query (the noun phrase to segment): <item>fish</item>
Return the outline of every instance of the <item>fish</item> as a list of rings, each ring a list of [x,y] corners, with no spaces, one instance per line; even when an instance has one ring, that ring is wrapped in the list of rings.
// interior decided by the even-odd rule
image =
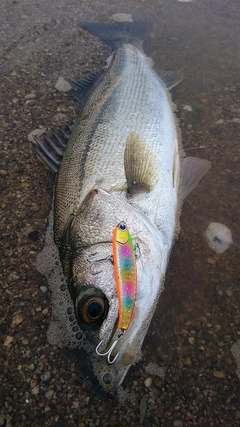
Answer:
[[[41,139],[36,137],[34,147],[40,157],[56,175],[53,209],[45,245],[38,259],[38,268],[48,279],[52,294],[54,320],[50,326],[48,335],[49,341],[58,342],[57,333],[67,346],[84,351],[91,364],[93,372],[103,390],[110,393],[115,393],[124,380],[130,367],[141,360],[143,342],[164,285],[166,271],[172,246],[180,231],[179,221],[183,200],[194,189],[210,167],[208,160],[185,156],[182,146],[180,132],[169,90],[180,82],[178,73],[168,72],[156,74],[149,59],[144,53],[142,45],[152,26],[146,22],[120,23],[95,23],[81,22],[81,28],[98,37],[110,47],[112,51],[107,67],[72,85],[71,93],[79,102],[79,114],[72,124],[50,132]]]

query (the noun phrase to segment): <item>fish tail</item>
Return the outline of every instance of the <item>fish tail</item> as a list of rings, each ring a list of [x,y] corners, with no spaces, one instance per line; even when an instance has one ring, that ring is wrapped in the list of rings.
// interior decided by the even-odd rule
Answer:
[[[143,21],[137,21],[135,22],[107,23],[80,22],[78,25],[89,32],[93,35],[99,38],[112,48],[112,52],[120,48],[125,44],[132,44],[142,52],[142,44],[145,39],[149,33],[152,27],[151,23]]]

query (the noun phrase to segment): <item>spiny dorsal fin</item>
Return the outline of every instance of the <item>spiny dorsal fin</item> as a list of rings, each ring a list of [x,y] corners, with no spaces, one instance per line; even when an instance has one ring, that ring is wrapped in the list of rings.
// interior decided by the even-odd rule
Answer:
[[[59,128],[53,129],[42,135],[41,137],[35,136],[32,145],[33,148],[40,158],[44,163],[52,172],[57,173],[65,150],[71,134],[74,125],[74,121],[67,123]]]
[[[198,184],[201,179],[205,174],[211,166],[211,163],[207,160],[189,156],[183,159],[182,170],[182,196],[184,200]]]
[[[69,92],[70,95],[74,97],[80,102],[82,102],[89,94],[95,85],[99,80],[104,73],[106,71],[102,69],[97,71],[93,72],[88,75],[83,79],[76,82],[72,81],[70,81],[72,88]]]
[[[125,151],[124,156],[124,164],[129,193],[131,193],[143,190],[150,192],[153,188],[157,181],[158,169],[156,161],[153,153],[151,149],[141,137],[137,133],[131,132],[127,139]]]

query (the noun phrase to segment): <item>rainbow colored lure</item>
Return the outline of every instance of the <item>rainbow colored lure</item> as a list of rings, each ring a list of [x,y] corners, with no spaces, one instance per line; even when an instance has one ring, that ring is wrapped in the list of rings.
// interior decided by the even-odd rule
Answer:
[[[118,297],[119,312],[118,329],[123,331],[128,329],[132,316],[135,302],[137,285],[137,275],[135,251],[130,233],[125,223],[121,221],[113,231],[113,237],[112,241],[114,270]]]

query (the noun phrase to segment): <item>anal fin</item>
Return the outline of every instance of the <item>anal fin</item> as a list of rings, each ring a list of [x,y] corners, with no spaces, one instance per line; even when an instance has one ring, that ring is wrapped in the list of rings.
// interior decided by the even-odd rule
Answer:
[[[182,170],[182,196],[184,200],[198,184],[201,179],[209,169],[211,165],[210,161],[203,159],[189,156],[183,159]]]

